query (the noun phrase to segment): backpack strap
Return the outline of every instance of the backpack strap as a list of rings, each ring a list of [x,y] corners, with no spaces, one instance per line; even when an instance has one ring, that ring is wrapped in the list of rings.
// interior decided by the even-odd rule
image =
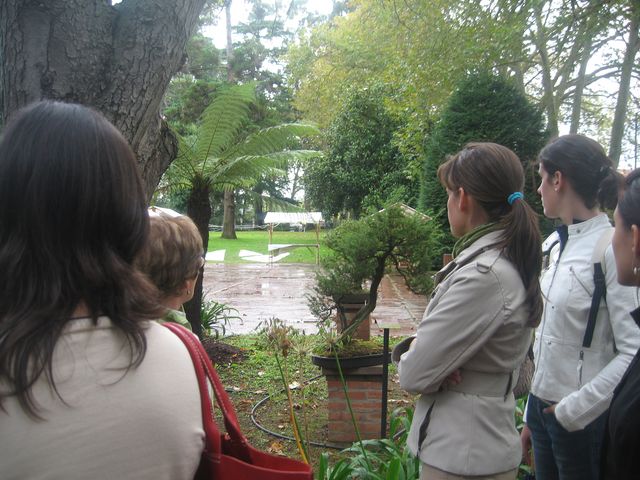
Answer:
[[[554,231],[551,235],[544,240],[542,244],[542,253],[543,257],[542,264],[542,270],[546,269],[550,265],[552,252],[555,247],[559,245],[560,241],[560,237],[557,231]]]
[[[600,237],[593,251],[591,261],[593,265],[593,269],[594,291],[592,296],[592,300],[589,312],[587,324],[582,344],[583,348],[589,348],[591,344],[601,299],[606,299],[606,283],[604,267],[605,265],[605,253],[608,246],[610,245],[614,230],[614,228],[609,228]]]

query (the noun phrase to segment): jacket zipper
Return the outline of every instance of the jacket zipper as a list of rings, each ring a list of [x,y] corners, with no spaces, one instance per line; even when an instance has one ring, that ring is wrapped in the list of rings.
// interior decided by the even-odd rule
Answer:
[[[552,277],[547,290],[546,295],[544,295],[547,303],[547,306],[550,305],[549,295],[553,286],[557,272],[560,256],[560,254],[554,263],[551,259],[551,255],[552,251],[550,251],[549,256],[550,260],[550,264],[553,264],[553,272]],[[545,307],[540,335],[540,341],[536,358],[539,359],[541,355],[542,346],[544,334],[545,326],[546,328],[547,307]]]
[[[583,366],[584,352],[585,351],[581,350],[579,356],[579,360],[577,365],[578,381],[578,387],[582,387],[582,376]]]

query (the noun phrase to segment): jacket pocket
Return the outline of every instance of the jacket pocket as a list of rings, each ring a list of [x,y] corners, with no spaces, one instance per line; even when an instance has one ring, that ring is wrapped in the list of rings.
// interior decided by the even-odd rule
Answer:
[[[431,419],[431,415],[433,408],[435,404],[435,399],[429,407],[421,424],[420,424],[418,440],[418,457],[422,449],[423,444],[426,438],[427,434],[428,427]]]

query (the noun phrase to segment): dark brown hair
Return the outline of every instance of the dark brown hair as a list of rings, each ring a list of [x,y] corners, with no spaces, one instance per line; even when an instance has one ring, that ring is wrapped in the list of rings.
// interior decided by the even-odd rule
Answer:
[[[626,176],[624,183],[624,193],[618,202],[618,211],[624,223],[624,225],[628,230],[632,225],[636,225],[640,227],[640,180],[640,169],[635,169]]]
[[[76,307],[83,301],[95,324],[99,315],[106,315],[127,338],[131,359],[130,368],[141,363],[147,348],[141,320],[158,317],[157,290],[131,264],[148,237],[148,224],[145,197],[132,150],[119,132],[99,113],[79,105],[45,101],[31,105],[18,112],[5,127],[0,142],[0,323],[0,378],[10,389],[0,392],[0,404],[7,396],[16,396],[25,412],[39,419],[37,403],[30,389],[43,373],[53,389],[52,358],[57,341]]]
[[[523,198],[515,201],[510,205],[507,198],[514,192],[523,192],[524,176],[522,165],[518,158],[509,148],[493,143],[470,143],[439,167],[438,176],[441,183],[450,190],[456,190],[461,187],[471,196],[488,215],[491,222],[498,222],[503,233],[497,248],[502,249],[505,255],[515,266],[524,284],[529,312],[529,325],[533,327],[538,325],[542,311],[542,300],[539,282],[542,261],[541,240],[537,215]]]
[[[149,240],[136,259],[135,263],[138,268],[147,275],[165,297],[179,294],[185,281],[196,277],[202,265],[203,257],[203,248],[201,235],[193,221],[187,216],[172,217],[164,214],[160,214],[150,217],[150,231]]]
[[[597,142],[585,136],[577,134],[569,134],[552,139],[539,154],[538,159],[547,173],[551,175],[558,171],[564,175],[576,193],[583,201],[586,207],[591,209],[598,205],[602,208],[615,208],[622,179],[621,175],[615,171],[603,147]]]

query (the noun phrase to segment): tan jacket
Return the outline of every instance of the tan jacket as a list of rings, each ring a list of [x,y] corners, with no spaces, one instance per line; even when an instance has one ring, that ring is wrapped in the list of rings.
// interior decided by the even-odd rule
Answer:
[[[526,326],[528,310],[525,304],[525,290],[515,267],[493,247],[501,232],[492,232],[481,238],[465,250],[440,273],[445,276],[434,292],[417,332],[416,339],[407,352],[402,355],[399,365],[400,382],[402,389],[419,394],[407,445],[426,464],[457,475],[488,475],[516,468],[520,464],[521,448],[514,417],[515,401],[512,390],[517,380],[518,369],[525,356],[532,337],[532,330]],[[448,375],[461,368],[462,383],[456,387],[443,384]]]

